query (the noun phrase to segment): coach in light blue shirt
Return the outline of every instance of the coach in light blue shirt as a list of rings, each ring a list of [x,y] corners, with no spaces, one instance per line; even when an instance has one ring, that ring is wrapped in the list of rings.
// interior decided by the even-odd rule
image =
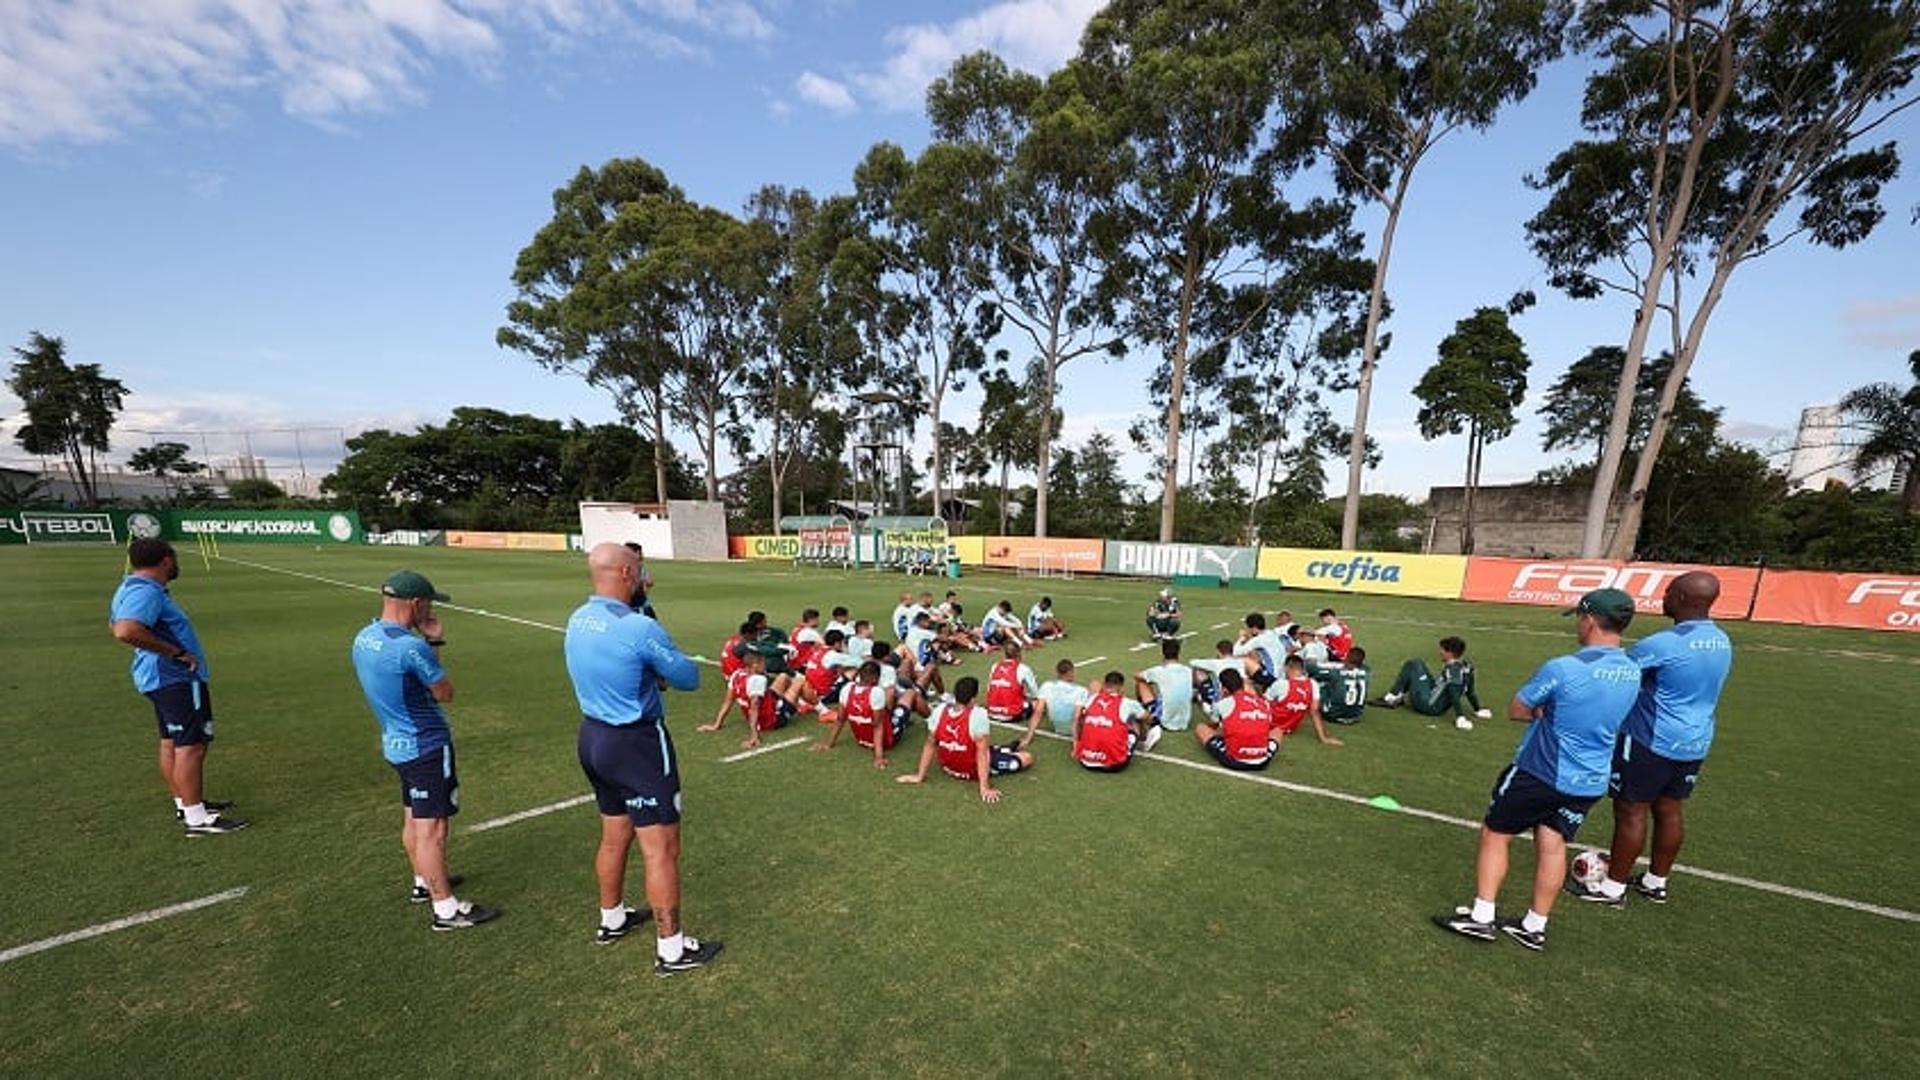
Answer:
[[[1623,727],[1612,763],[1611,784],[1615,824],[1606,877],[1594,886],[1570,881],[1568,889],[1582,899],[1617,907],[1625,904],[1629,886],[1646,900],[1657,904],[1667,902],[1667,879],[1684,840],[1684,804],[1693,792],[1716,733],[1717,705],[1732,668],[1732,641],[1710,618],[1721,590],[1716,575],[1696,570],[1673,579],[1663,597],[1663,613],[1676,624],[1640,641],[1627,653],[1643,674],[1638,698]],[[1649,816],[1652,820],[1652,861],[1646,873],[1628,879],[1647,841]]]
[[[682,808],[680,768],[666,727],[663,688],[692,691],[699,687],[698,669],[676,646],[658,622],[630,606],[643,569],[636,552],[611,541],[595,546],[587,558],[594,593],[569,616],[564,641],[565,661],[582,717],[577,743],[578,759],[592,788],[603,822],[596,862],[600,915],[595,942],[608,945],[622,938],[649,915],[627,907],[622,896],[629,849],[638,842],[645,864],[645,885],[657,936],[655,972],[664,976],[702,967],[719,954],[722,944],[685,935],[680,926],[679,829]]]

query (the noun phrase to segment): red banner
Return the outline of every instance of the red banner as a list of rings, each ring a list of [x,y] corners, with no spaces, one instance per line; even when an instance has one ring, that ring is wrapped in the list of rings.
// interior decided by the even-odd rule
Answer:
[[[1721,595],[1711,614],[1719,619],[1745,618],[1759,585],[1760,572],[1753,568],[1644,563],[1623,563],[1600,560],[1528,560],[1477,556],[1470,558],[1461,595],[1465,600],[1571,607],[1584,593],[1601,588],[1618,588],[1632,596],[1640,612],[1659,614],[1665,588],[1677,576],[1696,569],[1713,573],[1721,583]]]
[[[1084,573],[1100,573],[1104,559],[1104,541],[1094,539],[1012,537],[998,536],[986,538],[984,548],[984,564],[993,567],[1018,568],[1027,563],[1071,570]]]
[[[1759,621],[1886,630],[1920,630],[1920,576],[1836,573],[1768,570],[1762,579],[1752,618]]]

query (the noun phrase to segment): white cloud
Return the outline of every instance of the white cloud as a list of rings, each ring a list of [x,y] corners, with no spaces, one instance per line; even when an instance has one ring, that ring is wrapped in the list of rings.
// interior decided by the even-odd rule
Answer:
[[[794,90],[802,100],[835,112],[850,112],[857,106],[851,90],[843,83],[809,70],[803,72],[795,81]]]
[[[943,24],[924,23],[897,27],[889,31],[885,40],[892,54],[877,72],[862,73],[854,78],[863,96],[888,109],[919,110],[928,84],[946,72],[955,58],[983,48],[997,53],[1013,66],[1043,74],[1058,67],[1074,54],[1087,21],[1103,6],[1106,0],[1001,0],[974,14]]]
[[[503,51],[502,32],[512,29],[530,30],[557,44],[587,34],[614,34],[663,56],[701,55],[698,47],[640,19],[662,20],[733,39],[766,40],[775,28],[753,5],[742,0],[0,0],[0,143],[26,147],[49,142],[98,142],[150,121],[161,105],[215,119],[231,114],[231,95],[264,91],[277,97],[285,113],[319,124],[424,100],[423,82],[440,61],[488,71]]]

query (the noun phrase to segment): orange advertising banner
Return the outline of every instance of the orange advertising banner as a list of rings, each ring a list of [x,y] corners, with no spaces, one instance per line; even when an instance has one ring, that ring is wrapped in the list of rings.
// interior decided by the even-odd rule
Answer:
[[[528,533],[449,530],[446,535],[446,546],[509,550],[568,551],[568,535],[557,533]]]
[[[1920,576],[1767,570],[1762,577],[1752,618],[1761,621],[1885,630],[1920,630]]]
[[[1104,564],[1104,543],[1096,539],[1011,537],[985,537],[983,564],[992,567],[1019,568],[1024,566],[1062,568],[1084,573],[1100,573]]]
[[[1712,612],[1715,618],[1734,619],[1746,617],[1760,582],[1760,572],[1755,568],[1648,563],[1623,563],[1600,560],[1530,560],[1473,556],[1469,559],[1461,596],[1464,600],[1570,607],[1585,593],[1599,588],[1616,588],[1631,594],[1640,612],[1659,614],[1664,591],[1671,580],[1688,571],[1703,570],[1716,574],[1721,584],[1721,595]]]

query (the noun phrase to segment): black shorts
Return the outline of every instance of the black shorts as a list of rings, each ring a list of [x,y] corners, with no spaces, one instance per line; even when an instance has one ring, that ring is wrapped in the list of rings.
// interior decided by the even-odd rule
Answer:
[[[213,720],[209,686],[196,678],[187,681],[164,685],[145,694],[154,707],[159,738],[173,742],[176,747],[209,744],[213,739]]]
[[[1224,767],[1237,771],[1262,771],[1268,768],[1277,750],[1277,744],[1269,740],[1269,755],[1258,763],[1242,761],[1233,757],[1228,751],[1224,735],[1216,734],[1205,743],[1206,750]]]
[[[594,792],[599,812],[604,816],[628,815],[635,828],[677,824],[681,816],[681,791],[677,760],[665,725],[644,720],[624,725],[612,725],[590,718],[583,718],[577,742],[579,762]]]
[[[995,776],[1002,776],[1021,772],[1026,766],[1015,751],[1002,747],[991,747],[990,752],[990,775]]]
[[[430,751],[406,762],[392,765],[399,777],[401,800],[415,819],[440,819],[453,817],[459,810],[459,787],[452,746],[448,745],[438,750]]]
[[[1623,732],[1616,745],[1609,788],[1611,797],[1620,801],[1642,803],[1662,798],[1685,800],[1693,793],[1704,760],[1676,760],[1656,754],[1645,743],[1637,743]]]
[[[1501,773],[1493,789],[1484,821],[1486,827],[1497,833],[1517,835],[1531,828],[1548,827],[1559,833],[1569,842],[1573,840],[1598,796],[1579,796],[1566,794],[1515,766],[1510,766]]]

